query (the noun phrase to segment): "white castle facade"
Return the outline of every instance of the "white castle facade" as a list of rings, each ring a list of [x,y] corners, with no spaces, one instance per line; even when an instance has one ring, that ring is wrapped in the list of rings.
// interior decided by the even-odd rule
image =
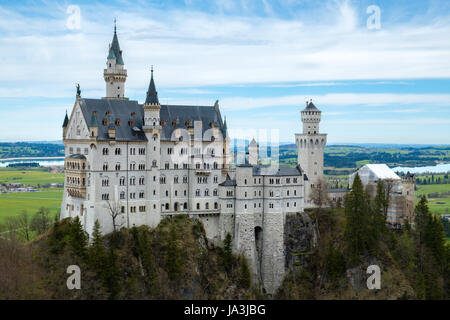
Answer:
[[[243,253],[249,260],[254,280],[260,281],[268,293],[274,293],[281,283],[285,270],[284,235],[284,222],[287,215],[303,212],[305,207],[311,206],[310,191],[323,175],[323,153],[326,142],[326,135],[319,132],[321,113],[310,101],[301,113],[304,133],[295,135],[298,149],[298,165],[295,169],[287,166],[266,167],[258,163],[258,146],[254,140],[250,144],[248,162],[234,166],[226,122],[222,118],[218,103],[208,106],[163,105],[159,102],[152,70],[150,82],[144,103],[140,104],[125,97],[125,83],[127,75],[115,30],[104,73],[106,88],[106,97],[99,99],[82,98],[79,90],[70,117],[66,115],[63,126],[63,139],[65,147],[65,177],[64,192],[61,210],[61,219],[78,216],[87,232],[91,235],[96,219],[100,224],[104,234],[120,228],[144,225],[155,227],[164,218],[180,214],[186,214],[203,222],[207,237],[219,244],[229,232],[232,237],[234,253]]]

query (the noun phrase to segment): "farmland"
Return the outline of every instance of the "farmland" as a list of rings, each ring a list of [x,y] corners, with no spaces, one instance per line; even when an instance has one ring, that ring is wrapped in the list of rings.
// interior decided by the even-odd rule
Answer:
[[[47,170],[42,168],[30,170],[25,170],[6,168],[0,168],[0,184],[9,184],[16,183],[23,184],[36,187],[45,185],[53,183],[57,183],[61,184],[64,180],[64,173],[52,173]]]
[[[24,170],[5,168],[0,169],[0,185],[13,184],[20,184],[37,187],[36,192],[13,192],[0,194],[0,224],[4,223],[7,217],[16,216],[20,214],[25,210],[30,215],[35,213],[40,207],[47,207],[50,211],[52,216],[58,212],[62,197],[62,188],[43,188],[43,186],[47,186],[52,183],[62,184],[65,176],[61,173],[54,173],[42,168],[29,170]]]
[[[18,216],[25,210],[30,215],[35,213],[39,208],[44,207],[50,209],[51,216],[54,216],[60,208],[62,196],[62,188],[56,188],[52,189],[42,189],[45,191],[29,192],[17,192],[5,194],[0,194],[0,224],[4,223],[7,217]]]

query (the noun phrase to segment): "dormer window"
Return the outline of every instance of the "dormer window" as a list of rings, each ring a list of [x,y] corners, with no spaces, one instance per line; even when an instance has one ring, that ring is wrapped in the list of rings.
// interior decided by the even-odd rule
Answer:
[[[120,119],[116,119],[116,122],[115,122],[117,126],[120,126]]]
[[[134,120],[130,120],[129,123],[130,126],[134,126]]]
[[[173,119],[172,124],[174,127],[177,123],[177,121],[175,120],[174,121]]]
[[[165,121],[163,120],[161,120],[161,126],[164,126],[165,125]]]
[[[106,119],[103,120],[103,125],[106,126],[108,125],[108,120]]]
[[[132,112],[131,115],[133,117],[137,114],[134,112]]]

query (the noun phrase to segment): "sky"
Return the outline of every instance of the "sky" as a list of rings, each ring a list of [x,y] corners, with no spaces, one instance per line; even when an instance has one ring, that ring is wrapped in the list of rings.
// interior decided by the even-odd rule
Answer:
[[[328,143],[450,144],[450,0],[226,0],[80,1],[0,1],[0,141],[29,141],[62,140],[62,124],[66,110],[70,112],[75,102],[76,84],[80,84],[83,98],[100,98],[105,96],[103,73],[116,19],[118,36],[128,76],[126,83],[126,96],[141,103],[145,100],[152,64],[160,103],[211,105],[218,99],[222,116],[226,116],[230,136],[256,135],[257,140],[264,140],[265,132],[273,133],[280,141],[293,143],[295,133],[302,131],[300,112],[310,100],[322,111],[321,131],[328,134]]]

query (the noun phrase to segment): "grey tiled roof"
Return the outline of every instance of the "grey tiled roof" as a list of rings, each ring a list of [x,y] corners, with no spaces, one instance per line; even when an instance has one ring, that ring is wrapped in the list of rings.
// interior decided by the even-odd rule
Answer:
[[[120,49],[120,48],[116,31],[116,28],[114,31],[113,41],[112,41],[109,53],[108,58],[116,58],[116,64],[124,65],[124,62],[122,56],[122,52]]]
[[[142,128],[143,122],[143,107],[137,103],[137,101],[107,99],[80,99],[80,104],[83,115],[86,120],[91,119],[90,124],[95,120],[98,125],[98,140],[112,140],[109,138],[108,131],[109,125],[113,122],[116,129],[115,140],[122,141],[147,141],[145,134],[142,132],[136,132],[132,130],[132,127]],[[104,119],[108,119],[108,124],[104,125]],[[116,120],[120,120],[120,125],[116,125]],[[131,127],[130,125],[130,120],[135,121]],[[110,116],[107,116],[107,112],[109,112]],[[135,112],[135,116],[130,115]],[[92,114],[96,111],[96,115]]]
[[[285,176],[300,176],[302,173],[300,166],[293,168],[289,166],[285,165],[279,165],[277,172],[273,172],[269,166],[265,166],[259,165],[253,167],[253,175],[258,176],[256,175]]]
[[[83,115],[89,125],[97,123],[99,140],[110,140],[108,133],[108,129],[112,124],[116,129],[115,140],[130,141],[147,141],[144,132],[142,130],[144,114],[143,106],[136,101],[120,99],[84,99],[80,99],[80,104]],[[190,128],[194,123],[194,121],[202,121],[202,135],[210,128],[210,122],[217,123],[221,132],[223,125],[220,113],[219,108],[215,106],[193,106],[171,105],[161,105],[160,118],[165,123],[161,128],[161,140],[170,140],[173,132],[176,128],[187,128],[186,121],[190,121]],[[120,125],[116,125],[116,120],[120,120]],[[104,119],[108,120],[107,125],[104,125]],[[130,127],[130,119],[134,122]],[[173,120],[177,120],[174,127]],[[134,127],[140,130],[133,130]],[[96,115],[92,114],[96,111]],[[133,112],[136,115],[132,116]]]
[[[226,187],[236,186],[236,180],[231,179],[227,173],[227,175],[226,180],[218,185],[221,186],[228,186]]]
[[[303,111],[321,111],[311,102],[309,102],[306,107]]]
[[[74,159],[85,159],[87,158],[83,155],[77,154],[72,154],[74,155],[70,155],[69,158]]]
[[[153,68],[151,74],[151,79],[147,93],[146,99],[145,102],[147,104],[159,104],[158,96],[157,93],[154,80],[153,77]]]
[[[190,121],[190,126],[194,126],[194,121],[202,121],[202,136],[209,129],[211,129],[210,122],[219,124],[219,131],[222,131],[223,125],[222,119],[220,113],[219,108],[214,106],[197,106],[175,105],[161,105],[160,116],[161,121],[164,121],[164,127],[162,125],[161,140],[170,140],[172,136],[173,131],[180,126],[187,129],[186,122]],[[173,124],[173,120],[177,120],[175,126]]]

